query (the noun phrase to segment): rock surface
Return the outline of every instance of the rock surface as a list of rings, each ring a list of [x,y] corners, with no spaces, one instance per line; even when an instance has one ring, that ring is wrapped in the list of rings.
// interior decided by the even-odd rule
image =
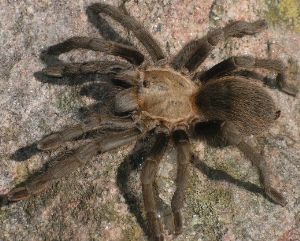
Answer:
[[[99,112],[109,109],[109,101],[115,92],[102,76],[73,78],[53,79],[42,78],[38,73],[44,66],[39,56],[44,48],[76,35],[98,37],[100,32],[105,38],[113,35],[105,30],[96,28],[86,13],[87,6],[96,1],[88,0],[73,1],[43,0],[11,1],[2,0],[0,4],[0,150],[0,195],[5,193],[40,169],[60,152],[65,153],[74,146],[70,144],[54,152],[37,152],[34,143],[46,134],[79,121],[85,113],[97,107]],[[201,164],[202,172],[190,165],[190,173],[184,210],[184,232],[173,240],[234,241],[295,241],[300,239],[300,97],[294,98],[275,90],[269,90],[282,113],[277,122],[258,142],[274,172],[274,186],[283,192],[288,201],[288,206],[282,207],[272,204],[262,195],[256,172],[249,162],[233,147],[221,149],[210,147],[198,142],[193,143],[195,153],[205,162]],[[53,183],[46,192],[27,201],[16,203],[0,209],[0,240],[82,240],[125,241],[146,240],[141,219],[141,195],[139,177],[140,166],[130,175],[129,184],[136,199],[118,189],[126,178],[122,163],[133,146],[128,146],[94,158],[85,167],[62,180]],[[210,29],[223,26],[230,21],[239,19],[251,21],[264,17],[270,24],[269,29],[260,34],[240,39],[230,39],[220,44],[210,55],[202,67],[207,68],[229,56],[247,54],[263,58],[269,57],[282,59],[288,67],[293,84],[300,88],[298,66],[300,62],[300,8],[298,0],[267,1],[259,0],[203,0],[132,0],[127,3],[128,12],[144,24],[171,57],[192,38],[203,36]],[[160,216],[167,221],[171,196],[174,189],[174,178],[176,171],[174,147],[169,146],[159,172],[157,184],[163,206]],[[75,51],[62,57],[66,61],[80,61],[104,58],[101,54],[88,51]],[[126,32],[110,19],[109,24],[115,28],[126,41],[131,41],[140,46],[131,33]],[[119,0],[103,1],[118,6]],[[132,201],[128,207],[126,200]],[[168,235],[167,240],[173,239]]]

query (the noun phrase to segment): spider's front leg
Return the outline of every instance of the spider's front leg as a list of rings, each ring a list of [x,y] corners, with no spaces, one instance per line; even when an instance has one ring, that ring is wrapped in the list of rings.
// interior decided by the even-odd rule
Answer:
[[[50,47],[42,53],[41,58],[46,62],[49,57],[58,56],[64,53],[77,49],[83,49],[97,51],[116,56],[123,58],[133,65],[114,61],[110,61],[106,62],[102,61],[94,61],[83,63],[65,63],[48,67],[42,70],[45,75],[53,77],[61,77],[70,75],[81,74],[100,73],[107,74],[114,73],[118,73],[118,70],[122,70],[127,69],[135,65],[139,66],[143,62],[145,58],[143,54],[133,47],[111,41],[107,41],[99,38],[93,38],[76,36],[68,39],[63,42],[57,44]]]
[[[148,223],[149,233],[155,241],[160,241],[164,240],[163,233],[162,225],[157,214],[157,208],[155,200],[154,191],[153,185],[154,185],[156,175],[160,161],[162,158],[165,150],[167,146],[169,137],[168,138],[169,133],[166,129],[158,128],[156,131],[156,140],[148,156],[145,161],[144,166],[142,170],[141,176],[142,188],[144,202],[144,206],[146,213],[147,221]]]
[[[123,70],[126,70],[131,68],[132,66],[130,64],[114,61],[89,61],[91,62],[77,63],[63,63],[60,65],[50,66],[42,70],[42,73],[46,75],[46,76],[60,78],[66,76],[71,76],[85,74],[116,74]]]
[[[143,44],[150,55],[154,62],[165,58],[164,54],[161,48],[157,42],[145,28],[134,18],[128,15],[127,9],[124,12],[126,0],[124,0],[121,6],[122,10],[113,6],[108,5],[103,3],[97,3],[93,4],[88,8],[96,14],[103,13],[107,15],[121,24],[125,28],[133,32],[139,41]]]
[[[57,44],[49,47],[46,51],[44,51],[43,55],[55,55],[57,56],[64,53],[77,49],[84,49],[102,52],[108,54],[121,57],[125,59],[129,62],[135,65],[140,65],[144,60],[144,55],[135,48],[134,47],[118,43],[113,41],[109,41],[98,38],[84,37],[80,36],[76,36],[68,39],[63,42]]]
[[[202,62],[206,59],[209,54],[220,41],[232,37],[242,37],[246,35],[252,35],[261,31],[267,27],[267,22],[263,20],[259,20],[254,22],[239,21],[235,21],[227,25],[221,29],[214,29],[201,39],[197,39],[190,42],[173,58],[171,64],[175,69],[179,70],[183,68],[187,69],[191,72],[195,71]]]
[[[47,171],[18,187],[12,189],[12,190],[2,197],[6,203],[19,201],[20,200],[28,199],[29,197],[38,193],[45,189],[50,182],[58,179],[68,175],[77,169],[82,166],[90,159],[97,154],[106,152],[119,147],[130,143],[135,140],[140,132],[135,130],[128,131],[108,136],[105,138],[98,138],[79,148],[71,155],[55,163],[53,166],[49,167]]]
[[[246,158],[250,160],[257,169],[259,174],[261,184],[263,187],[268,198],[273,202],[282,206],[286,206],[287,202],[281,193],[280,193],[275,189],[271,186],[271,178],[272,174],[264,157],[259,153],[248,143],[243,140],[241,134],[233,124],[229,122],[224,122],[222,125],[221,130],[224,137],[230,144],[237,146],[240,151],[244,154]]]

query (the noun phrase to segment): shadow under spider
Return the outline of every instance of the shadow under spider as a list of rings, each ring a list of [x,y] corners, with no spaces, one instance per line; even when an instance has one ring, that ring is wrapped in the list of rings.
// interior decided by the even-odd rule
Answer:
[[[141,202],[139,198],[132,192],[132,188],[128,185],[130,176],[131,173],[138,170],[142,166],[144,161],[144,157],[148,155],[150,143],[148,143],[154,140],[153,136],[148,136],[147,139],[143,139],[137,142],[133,150],[121,164],[118,168],[117,175],[117,184],[119,189],[125,200],[130,212],[135,216],[137,222],[147,236],[149,231],[147,228],[147,224],[142,212]],[[214,169],[198,159],[194,155],[191,159],[191,162],[195,168],[196,168],[208,178],[208,179],[218,181],[224,181],[238,186],[250,192],[263,195],[264,197],[268,199],[264,192],[263,188],[249,182],[242,181],[233,177],[224,171],[222,170]],[[169,207],[156,195],[156,199],[159,206],[157,209]],[[214,143],[206,143],[210,146],[221,146],[218,144]],[[206,139],[211,133],[209,130],[206,134]],[[223,142],[223,146],[225,145]]]
[[[144,161],[144,157],[148,155],[150,150],[149,146],[154,142],[154,135],[150,133],[149,135],[139,140],[131,152],[120,165],[117,170],[117,185],[127,204],[130,212],[133,214],[137,222],[147,236],[149,231],[147,227],[146,221],[143,215],[141,203],[140,199],[132,191],[132,189],[129,184],[130,174],[133,172],[138,170]],[[190,163],[210,179],[217,181],[226,181],[253,193],[260,194],[267,198],[264,192],[263,188],[249,182],[242,181],[233,177],[224,171],[210,167],[202,161],[193,156]],[[20,149],[15,153],[13,154],[13,158],[19,161],[25,160],[29,155],[29,153],[36,154],[38,151],[35,143]],[[62,158],[62,155],[67,155],[61,152],[59,155],[53,158],[44,165],[40,170],[45,170],[56,161]],[[25,183],[30,181],[36,176],[40,174],[40,172],[31,175],[26,181],[16,186],[21,186]],[[167,206],[159,197],[156,197],[160,207]],[[2,205],[9,204],[2,200]]]
[[[97,102],[87,106],[82,106],[77,110],[75,114],[79,120],[83,120],[92,114],[97,113],[97,114],[110,115],[113,113],[113,96],[119,91],[117,87],[109,83],[105,84],[94,83],[92,84],[83,85],[78,94],[83,97],[88,97],[93,99]],[[22,147],[15,151],[10,157],[12,159],[19,162],[25,161],[29,159],[33,156],[41,152],[37,147],[37,143],[35,142],[23,147]],[[91,133],[96,131],[91,131],[82,136],[76,139],[79,140],[85,138],[85,139],[89,138]],[[47,135],[52,133],[44,133]]]
[[[137,222],[142,229],[147,236],[149,231],[147,228],[147,224],[142,212],[141,199],[136,196],[131,190],[130,186],[128,185],[131,172],[137,171],[144,161],[144,158],[147,154],[147,150],[144,149],[140,150],[133,150],[119,166],[117,172],[117,183],[118,187],[128,206],[129,210],[135,217]],[[248,191],[254,193],[259,194],[269,199],[265,194],[264,189],[252,183],[248,182],[242,181],[233,177],[224,171],[220,170],[210,167],[204,162],[193,156],[191,160],[192,165],[196,168],[210,180],[219,181],[223,181],[231,183]],[[164,207],[168,206],[159,197],[155,197],[158,201],[160,207],[164,206]],[[134,149],[136,149],[137,144]]]
[[[97,102],[89,106],[83,106],[78,109],[78,116],[81,120],[86,118],[89,114],[102,112],[104,108],[106,113],[108,108],[110,113],[112,113],[113,99],[112,97],[119,91],[118,87],[112,83],[114,80],[112,74],[90,74],[67,76],[60,78],[51,77],[47,76],[40,71],[34,73],[36,80],[45,83],[54,85],[77,86],[82,86],[78,95],[92,98]],[[86,11],[89,22],[96,27],[104,39],[120,42],[128,45],[132,45],[131,43],[120,36],[107,21],[107,20],[98,14],[96,14],[88,7]],[[36,143],[32,143],[15,151],[10,157],[14,160],[19,162],[24,161],[41,152],[37,148]],[[48,55],[45,51],[41,51],[40,58],[42,62],[46,65],[45,67],[60,65],[65,63],[56,56],[52,55]]]
[[[121,193],[124,198],[127,205],[130,213],[134,215],[138,224],[146,235],[148,232],[146,221],[142,213],[142,207],[141,207],[139,198],[132,192],[128,184],[129,183],[130,173],[137,170],[139,166],[143,164],[144,160],[143,159],[143,153],[139,152],[132,151],[125,159],[120,165],[117,170],[117,185]]]
[[[233,177],[224,171],[220,170],[210,167],[204,162],[198,159],[197,157],[193,156],[191,160],[191,162],[195,168],[196,168],[208,178],[208,179],[216,181],[225,181],[229,183],[231,183],[248,191],[254,193],[264,195],[264,189],[252,183],[248,182],[242,181]]]
[[[274,201],[267,196],[263,188],[258,186],[255,184],[237,179],[233,177],[224,171],[222,170],[215,169],[211,167],[210,167],[204,162],[193,156],[194,157],[190,160],[194,167],[195,167],[205,175],[208,179],[216,181],[224,181],[228,183],[231,183],[252,193],[259,194],[261,195],[270,202],[276,204]]]

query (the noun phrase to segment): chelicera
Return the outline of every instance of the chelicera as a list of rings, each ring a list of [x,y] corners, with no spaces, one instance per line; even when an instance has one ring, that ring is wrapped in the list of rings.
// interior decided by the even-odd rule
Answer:
[[[283,206],[287,203],[282,195],[271,186],[270,179],[271,175],[264,157],[247,141],[246,137],[260,134],[267,130],[281,114],[268,92],[258,81],[251,79],[251,69],[260,68],[277,72],[277,78],[272,85],[287,94],[295,96],[297,92],[286,84],[285,66],[279,60],[261,59],[249,56],[240,56],[230,57],[204,72],[197,69],[219,42],[232,37],[241,37],[258,33],[267,27],[265,20],[258,20],[254,22],[235,21],[222,28],[214,29],[202,38],[191,41],[173,58],[167,58],[163,50],[147,30],[124,10],[124,5],[120,8],[96,2],[88,8],[96,14],[105,14],[120,23],[125,28],[133,32],[138,40],[143,44],[151,59],[147,59],[141,51],[131,46],[98,38],[74,37],[48,48],[44,54],[57,56],[75,49],[84,49],[98,51],[126,59],[128,64],[116,61],[104,62],[69,63],[45,68],[43,74],[58,78],[69,75],[97,73],[113,73],[113,81],[125,87],[115,97],[115,117],[108,119],[98,115],[91,116],[81,123],[49,135],[39,141],[37,147],[41,150],[51,150],[92,130],[108,128],[119,132],[94,139],[75,150],[73,154],[59,161],[43,173],[30,181],[13,189],[2,197],[7,203],[26,199],[46,188],[51,181],[68,175],[96,155],[133,142],[144,136],[155,133],[155,141],[145,159],[141,174],[142,190],[145,210],[150,234],[154,240],[163,240],[164,236],[160,219],[157,214],[157,208],[154,195],[154,184],[157,171],[167,145],[171,142],[175,146],[177,153],[177,168],[176,189],[171,202],[175,230],[175,234],[181,233],[183,227],[182,212],[186,182],[188,177],[187,163],[192,159],[191,139],[196,138],[220,138],[228,144],[236,146],[253,164],[259,172],[261,184],[267,197],[275,203]],[[248,75],[246,77],[241,70],[247,70]]]

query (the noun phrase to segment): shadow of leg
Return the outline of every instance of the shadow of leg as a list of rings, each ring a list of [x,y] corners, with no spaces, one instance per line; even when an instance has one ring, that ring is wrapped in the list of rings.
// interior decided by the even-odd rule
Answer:
[[[34,155],[40,152],[41,152],[37,147],[37,143],[33,143],[29,145],[21,148],[14,152],[14,153],[9,157],[15,161],[20,162],[24,161],[30,158]]]
[[[122,194],[125,199],[128,206],[130,212],[135,216],[137,221],[139,225],[142,229],[145,235],[149,236],[147,224],[142,212],[143,208],[141,205],[142,201],[142,198],[139,198],[133,193],[129,184],[130,174],[138,169],[142,166],[144,162],[144,158],[150,151],[148,147],[154,142],[154,137],[153,132],[149,132],[146,136],[139,139],[136,144],[132,152],[127,157],[119,167],[117,173],[117,184]]]
[[[263,188],[259,187],[256,185],[249,182],[245,182],[237,179],[231,176],[222,170],[215,169],[210,167],[202,161],[193,155],[192,159],[191,157],[191,162],[194,166],[195,167],[211,180],[221,181],[225,181],[229,183],[231,183],[248,191],[254,193],[260,194],[264,196],[265,196],[265,193]]]
[[[137,154],[131,154],[125,159],[119,167],[117,173],[117,184],[119,189],[125,200],[130,212],[134,215],[137,221],[137,222],[142,229],[145,234],[147,235],[148,230],[147,229],[146,221],[143,216],[142,213],[141,201],[140,199],[136,197],[134,193],[130,191],[130,188],[128,184],[130,176],[130,173],[137,169],[139,165],[143,163],[143,158],[138,158],[134,156]]]

